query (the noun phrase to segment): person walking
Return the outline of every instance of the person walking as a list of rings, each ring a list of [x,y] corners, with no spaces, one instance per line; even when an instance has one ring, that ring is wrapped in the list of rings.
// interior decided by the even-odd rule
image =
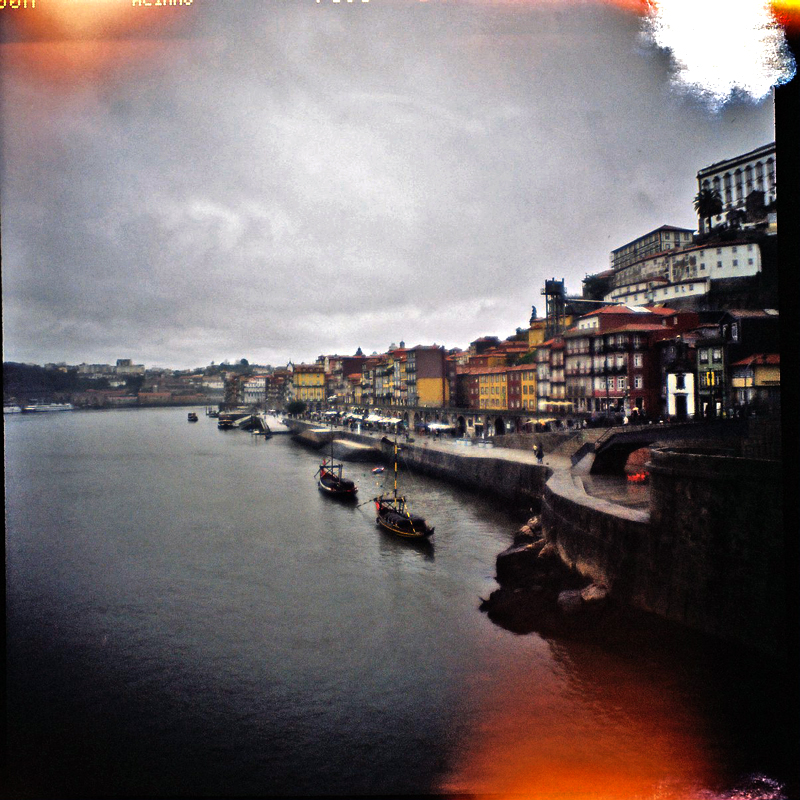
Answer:
[[[544,452],[541,444],[538,444],[535,452],[538,464],[542,465],[544,456]]]

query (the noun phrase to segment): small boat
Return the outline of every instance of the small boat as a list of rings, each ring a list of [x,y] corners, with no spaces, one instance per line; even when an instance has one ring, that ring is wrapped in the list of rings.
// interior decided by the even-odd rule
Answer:
[[[318,484],[320,491],[331,496],[343,499],[354,499],[357,494],[357,488],[353,481],[343,477],[342,472],[343,464],[323,459],[322,463],[318,471]]]
[[[227,415],[223,414],[219,414],[218,419],[217,427],[221,430],[228,430],[233,429],[236,425],[237,418]]]
[[[189,412],[187,418],[189,423],[190,422],[196,422],[198,421],[198,417],[196,413],[194,412]]]
[[[389,495],[380,495],[374,499],[377,513],[376,522],[382,529],[406,539],[425,540],[434,534],[434,527],[429,525],[423,517],[410,513],[405,496],[398,495],[397,488],[398,461],[397,457],[398,450],[396,439],[393,444],[394,482],[393,494]]]
[[[377,466],[371,470],[372,474],[381,474],[384,472],[385,468],[384,466]]]
[[[333,436],[330,438],[330,459],[324,458],[317,473],[318,477],[318,487],[324,494],[342,499],[355,499],[358,490],[354,482],[343,477],[343,463],[335,461],[333,454]]]

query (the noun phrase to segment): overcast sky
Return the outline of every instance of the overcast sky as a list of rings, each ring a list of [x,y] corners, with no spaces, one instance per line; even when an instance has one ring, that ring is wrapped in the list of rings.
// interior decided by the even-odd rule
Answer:
[[[149,366],[189,367],[242,358],[275,365],[313,360],[320,354],[383,351],[393,342],[464,347],[479,335],[507,336],[528,323],[532,304],[543,314],[542,282],[564,277],[569,291],[579,293],[584,276],[607,268],[610,250],[665,223],[693,228],[697,169],[774,140],[772,100],[732,99],[719,108],[673,84],[674,61],[644,36],[639,16],[606,3],[513,3],[382,0],[334,4],[331,0],[195,0],[189,7],[139,8],[87,0],[109,16],[87,30],[77,17],[18,19],[2,46],[2,238],[4,361],[109,363],[125,356]]]

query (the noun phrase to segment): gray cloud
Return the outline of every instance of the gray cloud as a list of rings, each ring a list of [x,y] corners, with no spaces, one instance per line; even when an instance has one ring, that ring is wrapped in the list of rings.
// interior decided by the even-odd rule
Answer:
[[[170,43],[164,60],[110,68],[102,81],[53,87],[3,61],[4,172],[2,180],[5,359],[37,361],[108,361],[125,355],[149,363],[189,366],[244,356],[263,363],[308,360],[323,352],[383,349],[392,341],[463,346],[481,334],[507,335],[526,322],[546,277],[564,277],[575,292],[585,274],[606,268],[609,250],[663,223],[694,227],[695,173],[700,167],[772,140],[771,105],[739,102],[713,113],[693,98],[672,93],[665,54],[646,46],[635,18],[609,8],[577,6],[569,10],[400,2],[389,4],[242,3],[205,6],[183,37]]]

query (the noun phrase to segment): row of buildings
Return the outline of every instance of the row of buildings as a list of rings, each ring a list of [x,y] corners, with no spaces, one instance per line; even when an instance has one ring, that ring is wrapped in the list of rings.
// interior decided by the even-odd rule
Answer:
[[[391,347],[384,354],[320,357],[316,363],[293,365],[247,379],[268,407],[280,408],[299,400],[311,411],[422,408],[452,408],[515,413],[519,416],[566,415],[581,417],[624,415],[654,419],[724,416],[777,409],[780,403],[779,318],[775,310],[740,309],[714,313],[649,306],[604,305],[573,320],[559,334],[545,339],[546,320],[535,319],[524,337],[518,334],[503,342],[491,337],[475,340],[466,351],[448,350],[441,346]]]
[[[581,298],[567,297],[562,280],[545,283],[546,315],[538,318],[535,308],[528,328],[503,341],[491,336],[477,340],[464,352],[434,345],[406,348],[403,342],[380,355],[320,356],[314,364],[290,365],[263,377],[265,403],[276,408],[298,399],[311,409],[391,407],[454,408],[537,414],[559,413],[584,416],[618,414],[656,418],[730,415],[779,405],[780,369],[776,281],[777,193],[775,147],[773,143],[698,171],[698,232],[666,224],[611,251],[609,269],[586,277]],[[699,198],[710,191],[718,203],[710,209]]]

